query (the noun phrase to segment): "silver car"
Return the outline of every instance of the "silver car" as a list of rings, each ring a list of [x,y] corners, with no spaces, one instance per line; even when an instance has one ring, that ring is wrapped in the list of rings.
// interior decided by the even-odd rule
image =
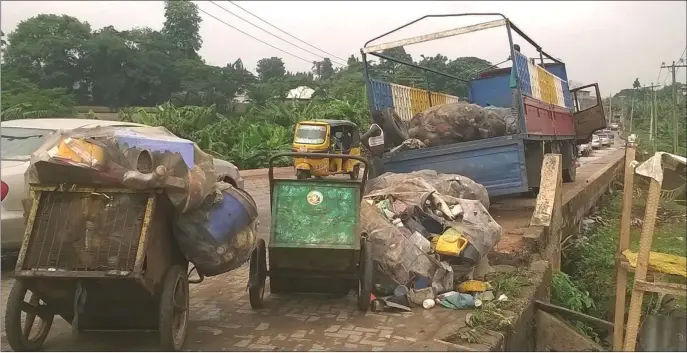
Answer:
[[[49,135],[59,130],[69,130],[86,127],[105,126],[118,126],[125,127],[129,126],[146,127],[140,124],[114,121],[82,119],[20,119],[22,120],[3,121],[0,125],[0,129],[2,137],[1,145],[1,198],[1,247],[3,256],[15,254],[21,246],[25,227],[23,216],[24,213],[22,203],[26,193],[25,189],[24,174],[28,168],[31,154],[37,150]],[[237,167],[230,162],[214,158],[214,164],[217,180],[221,180],[243,189],[244,181],[240,175]]]

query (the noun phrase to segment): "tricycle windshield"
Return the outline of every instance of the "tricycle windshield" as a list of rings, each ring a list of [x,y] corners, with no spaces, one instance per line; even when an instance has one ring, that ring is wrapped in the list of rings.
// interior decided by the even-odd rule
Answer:
[[[318,125],[311,125],[303,124],[299,125],[295,134],[294,142],[301,144],[310,144],[317,145],[325,143],[327,129],[326,126]]]

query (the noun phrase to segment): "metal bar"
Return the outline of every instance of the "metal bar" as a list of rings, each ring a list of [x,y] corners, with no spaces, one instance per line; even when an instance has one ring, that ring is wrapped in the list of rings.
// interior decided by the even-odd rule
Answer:
[[[57,271],[39,270],[22,270],[15,272],[14,277],[17,278],[78,278],[91,278],[114,279],[130,278],[129,276],[125,277],[121,276],[114,276],[108,273],[110,271],[71,271],[61,270]]]
[[[614,324],[610,322],[585,314],[581,313],[562,307],[549,303],[543,302],[539,300],[533,300],[537,306],[539,310],[551,313],[556,313],[569,316],[579,320],[584,321],[595,324],[597,326],[603,328],[613,328]]]
[[[470,82],[468,80],[461,78],[442,72],[432,69],[424,67],[411,63],[404,61],[399,60],[380,53],[370,53],[370,54],[387,60],[401,64],[420,69],[426,71],[432,72],[440,75],[458,80],[464,82]]]
[[[33,184],[29,186],[29,190],[38,191],[49,191],[66,192],[66,191],[78,193],[91,193],[95,192],[104,193],[149,193],[153,192],[158,194],[164,191],[161,189],[155,189],[151,191],[150,189],[142,190],[138,190],[126,188],[98,187],[71,187],[66,189],[60,185],[45,185],[43,184],[39,185]]]
[[[507,19],[503,14],[499,13],[465,13],[461,14],[454,14],[432,15],[426,15],[390,31],[374,38],[368,41],[364,45],[366,48],[370,43],[374,41],[382,38],[389,35],[418,22],[426,18],[435,18],[452,17],[475,16],[499,16],[504,19]]]
[[[533,40],[528,36],[514,24],[512,22],[508,21],[510,28],[518,34],[529,43],[535,47],[537,51],[542,52],[540,53],[557,63],[561,63],[562,64],[563,62],[555,58],[542,50],[541,46],[540,46]]]
[[[367,46],[362,49],[365,53],[369,53],[415,44],[421,43],[469,33],[488,29],[503,26],[506,24],[506,18],[497,20],[466,26],[429,34],[412,37],[407,39],[403,39],[367,47]]]

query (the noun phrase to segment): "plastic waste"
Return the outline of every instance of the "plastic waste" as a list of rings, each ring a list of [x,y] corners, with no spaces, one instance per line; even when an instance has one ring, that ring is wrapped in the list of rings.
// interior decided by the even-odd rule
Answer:
[[[467,247],[468,241],[460,232],[453,228],[448,228],[443,234],[438,237],[437,242],[435,248],[435,252],[442,255],[453,256],[457,256]]]
[[[425,299],[422,303],[423,308],[426,309],[430,309],[434,307],[435,305],[436,304],[434,299]]]
[[[443,306],[448,308],[455,309],[469,309],[475,307],[475,301],[473,296],[469,294],[464,293],[460,293],[453,291],[451,291],[443,294],[440,294],[437,298],[437,302]]]
[[[474,280],[469,280],[459,284],[456,289],[457,291],[462,293],[475,292],[483,292],[487,290],[487,283],[482,281]]]
[[[436,296],[436,292],[430,287],[422,289],[417,290],[415,289],[411,289],[408,294],[408,297],[411,302],[417,305],[422,305],[425,300],[430,299],[434,299]]]
[[[249,259],[250,255],[257,243],[257,208],[252,198],[242,190],[234,188],[229,184],[217,181],[215,193],[211,194],[200,208],[191,211],[178,216],[175,229],[173,233],[183,253],[196,267],[199,273],[205,276],[212,276],[227,272],[240,266]]]

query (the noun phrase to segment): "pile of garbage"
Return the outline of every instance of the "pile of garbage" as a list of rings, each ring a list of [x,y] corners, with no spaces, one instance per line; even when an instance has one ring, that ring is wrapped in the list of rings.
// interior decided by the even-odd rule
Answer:
[[[489,201],[486,188],[463,176],[437,173],[431,170],[423,170],[417,172],[400,174],[386,173],[369,181],[361,207],[361,228],[371,241],[376,270],[375,280],[377,293],[384,293],[386,297],[376,300],[375,307],[386,307],[407,308],[410,302],[421,305],[429,299],[444,298],[450,302],[458,295],[456,285],[472,279],[475,267],[500,240],[503,228],[488,214]]]
[[[25,180],[29,184],[100,186],[123,187],[136,190],[162,189],[174,210],[168,215],[155,216],[173,218],[173,235],[186,257],[193,263],[200,274],[210,276],[229,271],[242,265],[249,257],[257,242],[257,208],[250,195],[227,184],[216,180],[212,156],[204,152],[193,142],[178,137],[162,127],[95,127],[53,133],[32,156]],[[133,202],[133,198],[114,198],[104,194],[98,207],[82,207],[83,217],[89,220],[86,224],[92,228],[105,227],[109,224],[109,229],[71,230],[76,234],[70,241],[84,241],[79,234],[95,234],[113,241],[120,236],[119,231],[113,231],[117,213],[126,209],[135,209],[134,205],[123,201]],[[24,207],[29,209],[32,201],[29,197]],[[143,227],[141,220],[135,227]],[[90,240],[96,244],[100,241]]]
[[[408,132],[408,138],[420,140],[427,147],[465,142],[517,133],[516,119],[512,116],[510,108],[502,108],[490,106],[485,108],[478,105],[462,102],[458,102],[435,106],[415,115],[409,123]]]

